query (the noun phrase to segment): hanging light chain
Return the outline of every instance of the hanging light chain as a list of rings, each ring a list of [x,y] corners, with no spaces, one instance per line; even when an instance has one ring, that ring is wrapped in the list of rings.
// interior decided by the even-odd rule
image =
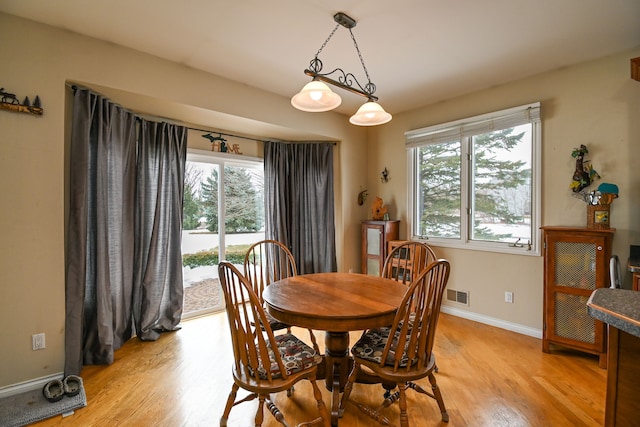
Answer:
[[[349,27],[349,31],[358,55],[363,68],[366,76],[369,83],[371,83],[371,80],[368,71],[366,67],[360,50],[354,35],[352,31]]]
[[[337,23],[332,31],[318,50],[309,64],[309,68],[305,70],[305,74],[312,76],[314,80],[318,79],[336,85],[365,97],[370,101],[377,101],[378,98],[373,94],[376,92],[376,85],[372,82],[360,50],[352,30],[356,23],[352,18],[342,13],[334,14],[334,19]],[[352,73],[347,73],[339,67],[328,73],[322,74],[323,64],[319,57],[321,53],[332,38],[340,25],[348,29],[353,42],[364,72],[368,82],[363,87]],[[341,74],[337,81],[329,77],[335,73]],[[360,89],[354,88],[355,83]]]
[[[337,24],[333,30],[322,45],[319,49],[315,55],[315,57],[316,59],[328,43],[333,36],[336,31],[341,24]]]

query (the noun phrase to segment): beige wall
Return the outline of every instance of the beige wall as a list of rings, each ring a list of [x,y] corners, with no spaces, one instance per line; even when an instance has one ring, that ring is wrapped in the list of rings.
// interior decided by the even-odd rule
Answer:
[[[339,268],[344,269],[359,265],[359,222],[367,213],[355,203],[357,194],[366,183],[366,131],[348,124],[346,116],[333,113],[317,115],[300,112],[290,107],[290,100],[134,51],[6,15],[0,13],[0,56],[3,66],[1,84],[21,100],[27,95],[32,101],[37,93],[42,101],[44,115],[40,117],[0,110],[0,193],[3,199],[0,214],[0,325],[0,388],[62,372],[64,357],[64,286],[65,126],[66,82],[73,82],[93,87],[130,109],[185,121],[197,127],[211,128],[268,138],[331,140],[340,141],[336,147],[337,240]],[[31,351],[31,334],[46,333],[46,350]]]
[[[613,203],[611,210],[611,225],[616,228],[613,251],[626,264],[630,244],[640,245],[640,174],[636,168],[640,153],[640,82],[630,79],[630,58],[640,56],[639,50],[559,70],[446,101],[395,116],[392,122],[380,128],[369,141],[368,178],[371,195],[379,195],[392,206],[392,217],[403,220],[402,237],[406,237],[406,153],[404,147],[404,131],[540,101],[542,116],[542,225],[586,226],[586,204],[573,197],[569,187],[576,163],[570,154],[573,148],[585,143],[590,151],[588,157],[605,182],[616,183],[620,189],[620,198]],[[464,310],[461,314],[529,332],[540,332],[542,327],[543,257],[520,256],[444,248],[438,250],[453,263],[449,287],[470,292],[470,307],[450,304],[445,309]],[[388,168],[392,180],[383,185],[378,178],[384,167]],[[504,303],[504,291],[514,291],[514,304]],[[630,288],[630,278],[626,277],[626,286]]]
[[[287,99],[134,51],[0,14],[0,56],[3,60],[1,85],[19,97],[40,95],[45,112],[42,118],[0,110],[0,192],[2,196],[0,256],[0,388],[62,372],[64,356],[64,246],[66,81],[89,85],[130,109],[179,120],[193,125],[264,137],[327,139],[339,141],[336,152],[336,214],[339,269],[359,271],[360,221],[370,216],[370,200],[378,194],[390,205],[391,216],[406,221],[406,158],[403,133],[407,130],[540,100],[543,113],[543,224],[585,225],[584,206],[567,193],[573,162],[569,154],[573,147],[583,143],[589,146],[594,166],[606,180],[620,185],[621,197],[612,207],[612,224],[618,228],[614,250],[626,260],[629,243],[640,244],[639,174],[634,173],[631,162],[638,157],[639,119],[640,89],[640,83],[629,80],[629,58],[640,55],[637,51],[550,73],[395,116],[390,124],[370,130],[349,126],[346,117],[331,113],[315,115],[292,110]],[[452,283],[456,288],[472,291],[468,316],[536,331],[541,328],[542,294],[542,258],[445,249],[440,252],[453,262]],[[46,332],[47,349],[31,351],[31,334]],[[362,208],[356,204],[357,193],[368,187],[370,198]],[[391,182],[381,185],[378,174],[385,166],[390,170]],[[514,291],[515,304],[502,303],[504,290]],[[407,236],[404,223],[400,237]]]

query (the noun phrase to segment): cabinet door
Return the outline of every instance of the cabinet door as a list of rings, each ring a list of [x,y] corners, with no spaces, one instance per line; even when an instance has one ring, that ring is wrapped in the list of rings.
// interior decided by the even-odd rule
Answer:
[[[547,241],[547,260],[549,264],[546,273],[545,297],[547,306],[545,335],[552,340],[579,348],[597,351],[604,351],[602,325],[588,314],[586,306],[587,301],[593,290],[604,286],[606,279],[605,239],[599,237],[562,235],[555,237],[551,235]]]
[[[366,263],[363,267],[363,272],[366,274],[379,276],[382,267],[384,250],[383,228],[381,226],[373,225],[366,225],[364,230],[365,248],[365,257]]]
[[[362,222],[362,256],[361,267],[364,274],[380,276],[387,252],[386,250],[387,242],[398,238],[399,221],[395,220],[387,221],[370,220]]]

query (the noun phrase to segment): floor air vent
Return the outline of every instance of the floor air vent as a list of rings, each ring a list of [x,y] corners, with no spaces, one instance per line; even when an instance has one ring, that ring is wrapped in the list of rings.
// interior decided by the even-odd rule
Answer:
[[[460,291],[451,289],[447,289],[447,301],[450,301],[458,303],[469,306],[469,293],[466,291]]]

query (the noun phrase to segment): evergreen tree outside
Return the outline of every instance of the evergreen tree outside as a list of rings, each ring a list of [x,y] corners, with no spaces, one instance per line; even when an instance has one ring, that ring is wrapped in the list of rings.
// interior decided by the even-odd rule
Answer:
[[[422,207],[420,219],[420,234],[426,236],[449,238],[460,238],[461,184],[461,150],[460,141],[430,145],[419,147],[419,195],[418,206]]]
[[[513,150],[522,140],[524,132],[513,134],[515,128],[509,128],[473,137],[473,157],[475,166],[472,171],[475,185],[472,192],[474,203],[474,222],[472,238],[478,240],[503,240],[512,236],[509,234],[501,234],[492,232],[483,224],[489,222],[498,222],[504,224],[513,224],[523,221],[523,217],[509,207],[508,202],[503,195],[505,190],[521,188],[530,176],[530,169],[525,170],[525,162],[518,160],[509,160],[505,155]]]
[[[202,194],[201,206],[203,215],[206,220],[207,228],[210,232],[218,233],[218,173],[217,169],[212,169],[210,174],[201,184],[201,196]]]
[[[193,230],[197,228],[199,224],[200,213],[200,205],[196,195],[192,188],[185,185],[183,203],[183,230]]]
[[[254,183],[259,184],[253,176],[244,168],[239,167],[225,166],[224,172],[225,180],[224,186],[225,196],[225,232],[229,234],[258,232],[263,228],[264,218],[261,193],[254,187]],[[219,233],[218,202],[218,182],[219,176],[218,171],[214,169],[208,177],[201,184],[203,214],[207,222],[207,229],[215,233]]]
[[[193,230],[197,228],[199,224],[199,220],[202,215],[199,195],[201,171],[196,168],[189,162],[187,162],[185,170],[183,205],[183,230]]]
[[[515,132],[515,128],[510,128],[475,136],[470,140],[472,165],[470,172],[473,178],[470,197],[473,214],[473,227],[470,237],[475,240],[504,241],[512,237],[512,234],[494,232],[486,225],[491,223],[508,224],[522,224],[530,210],[531,198],[530,191],[531,170],[529,165],[512,154],[514,150],[521,148],[526,143],[525,132]],[[424,236],[461,239],[462,197],[461,187],[462,171],[461,146],[462,140],[450,142],[423,146],[418,150],[419,184],[418,205],[420,209],[420,234]]]

